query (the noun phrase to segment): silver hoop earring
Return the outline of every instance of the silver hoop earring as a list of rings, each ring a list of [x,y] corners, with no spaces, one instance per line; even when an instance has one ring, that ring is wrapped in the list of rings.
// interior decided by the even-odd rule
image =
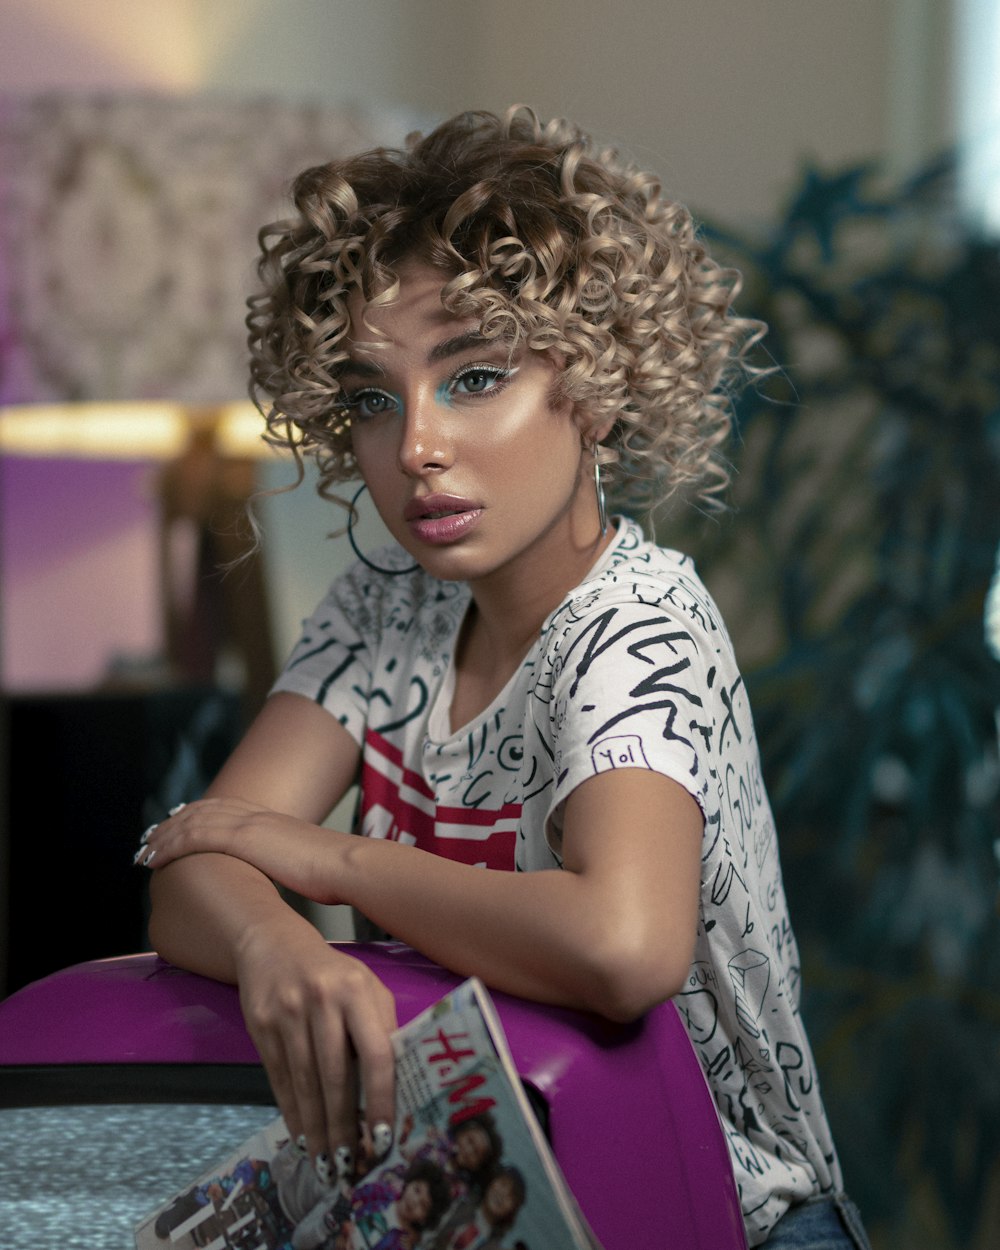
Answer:
[[[608,518],[604,486],[602,481],[600,464],[595,457],[594,470],[594,481],[598,512],[601,537],[605,536],[608,528]],[[596,446],[594,452],[596,457]]]
[[[374,571],[386,575],[394,576],[412,573],[421,567],[419,563],[414,563],[411,567],[397,569],[384,567],[376,564],[367,557],[359,548],[354,532],[354,519],[356,515],[356,509],[355,505],[367,488],[366,483],[363,483],[352,498],[348,516],[347,535],[353,551],[360,561]]]

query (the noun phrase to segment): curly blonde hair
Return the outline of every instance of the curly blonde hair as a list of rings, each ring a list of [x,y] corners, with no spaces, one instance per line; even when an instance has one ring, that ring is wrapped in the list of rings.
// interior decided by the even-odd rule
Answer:
[[[359,290],[367,307],[390,303],[399,291],[394,266],[415,258],[443,271],[442,303],[456,316],[477,319],[483,335],[560,357],[560,394],[577,405],[584,442],[611,426],[597,451],[616,504],[633,510],[652,506],[678,487],[694,487],[706,501],[723,489],[729,477],[719,449],[730,431],[730,393],[752,370],[745,357],[765,328],[732,312],[740,276],[710,259],[685,208],[662,197],[660,183],[612,150],[597,150],[589,137],[562,119],[542,125],[531,110],[517,106],[502,119],[488,112],[463,112],[426,136],[412,135],[405,150],[379,149],[304,171],[293,184],[296,217],[269,225],[260,232],[262,291],[250,299],[251,392],[268,422],[267,440],[318,460],[320,492],[335,499],[331,486],[356,476],[348,412],[341,403],[338,374],[349,355],[348,297]]]

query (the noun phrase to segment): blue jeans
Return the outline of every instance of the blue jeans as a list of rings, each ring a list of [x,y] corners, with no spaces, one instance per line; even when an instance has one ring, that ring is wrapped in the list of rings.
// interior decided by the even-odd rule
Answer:
[[[760,1250],[872,1250],[857,1208],[846,1195],[840,1195],[814,1199],[790,1208],[778,1222]]]

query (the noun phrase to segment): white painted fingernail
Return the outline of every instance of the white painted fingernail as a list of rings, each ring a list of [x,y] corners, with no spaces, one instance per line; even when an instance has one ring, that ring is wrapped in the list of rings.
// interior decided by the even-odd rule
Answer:
[[[133,865],[138,865],[142,859],[146,852],[146,846],[142,844],[136,852],[133,858]]]
[[[158,828],[158,823],[153,823],[143,833],[140,839],[140,845],[144,846],[148,841],[153,832]]]
[[[181,803],[176,805],[169,809],[168,815],[172,817],[176,816],[179,812],[185,808],[186,803]]]
[[[304,1134],[300,1134],[297,1138],[294,1144],[295,1150],[305,1158],[308,1154],[306,1138]]]
[[[380,1121],[373,1126],[371,1131],[373,1148],[376,1159],[382,1159],[389,1151],[393,1142],[393,1130],[387,1122]]]
[[[152,848],[154,849],[150,849],[144,860],[142,862],[144,867],[149,867],[150,864],[156,853],[156,848]]]
[[[314,1164],[317,1175],[322,1183],[325,1185],[330,1185],[330,1164],[329,1155],[322,1153],[316,1156]]]
[[[354,1159],[352,1150],[346,1146],[339,1146],[335,1152],[335,1166],[338,1179],[349,1178],[353,1173]]]

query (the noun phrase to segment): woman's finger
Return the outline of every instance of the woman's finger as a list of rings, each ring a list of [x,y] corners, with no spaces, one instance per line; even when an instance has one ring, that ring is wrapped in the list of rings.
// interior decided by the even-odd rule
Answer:
[[[390,1035],[396,1024],[394,999],[389,991],[363,963],[343,954],[330,952],[336,963],[336,978],[329,1001],[312,1016],[312,1033],[325,1115],[328,1150],[331,1156],[346,1146],[355,1162],[358,1157],[358,1137],[359,1075],[365,1103],[365,1131],[361,1145],[364,1151],[382,1157],[391,1145],[394,1116],[394,1066]]]
[[[376,989],[365,1005],[357,1004],[348,1016],[347,1025],[356,1051],[360,1086],[363,1098],[366,1144],[376,1160],[383,1157],[392,1146],[395,1118],[395,1084],[394,1057],[390,1036],[396,1027],[395,1002],[390,992],[376,980]]]
[[[358,1150],[358,1106],[357,1073],[343,1015],[338,1004],[329,1007],[314,1018],[312,1032],[314,1056],[315,1096],[314,1108],[320,1128],[321,1152],[330,1161],[346,1149],[350,1156],[340,1155],[348,1171],[352,1173]]]
[[[207,799],[173,806],[164,820],[150,825],[142,834],[133,861],[137,865],[158,868],[180,856],[207,850],[226,851],[230,848],[233,836],[253,812],[259,809],[238,800]]]
[[[281,1037],[255,1040],[277,1105],[294,1142],[305,1138],[305,1121],[299,1102],[292,1074],[294,1069],[287,1055]]]

